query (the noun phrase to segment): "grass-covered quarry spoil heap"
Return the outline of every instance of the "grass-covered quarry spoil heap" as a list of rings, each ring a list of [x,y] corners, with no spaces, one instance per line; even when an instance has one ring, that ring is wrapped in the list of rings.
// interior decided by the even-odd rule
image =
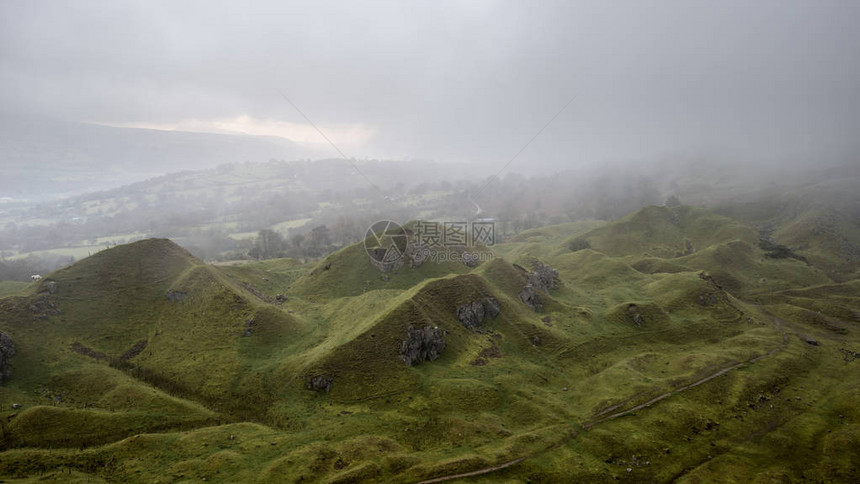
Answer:
[[[860,477],[860,376],[854,356],[860,349],[860,282],[855,269],[834,273],[828,244],[810,244],[808,250],[761,243],[755,226],[701,207],[648,207],[612,223],[572,223],[529,230],[485,251],[494,257],[408,264],[381,273],[358,243],[308,265],[285,259],[230,266],[208,266],[168,240],[150,239],[108,249],[0,298],[0,478],[68,482],[432,482],[452,478],[482,482],[686,482],[857,481]]]

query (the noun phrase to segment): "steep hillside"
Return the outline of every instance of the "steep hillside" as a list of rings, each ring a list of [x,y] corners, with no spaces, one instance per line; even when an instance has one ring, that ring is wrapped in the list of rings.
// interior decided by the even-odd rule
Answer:
[[[705,209],[649,207],[613,223],[570,224],[530,231],[494,248],[479,247],[482,259],[470,266],[453,257],[460,249],[415,264],[375,265],[359,243],[308,266],[286,259],[223,267],[205,265],[168,240],[147,240],[103,251],[0,301],[0,329],[14,345],[14,352],[3,349],[10,376],[0,388],[0,476],[143,482],[183,480],[285,482],[413,482],[475,473],[477,481],[651,481],[775,478],[850,481],[857,471],[858,453],[851,448],[860,427],[856,396],[860,294],[856,281],[834,282],[824,271],[801,260],[768,258],[753,228]],[[773,466],[773,458],[793,463],[780,471]]]
[[[731,216],[749,224],[760,232],[761,236],[790,248],[836,281],[847,281],[858,277],[860,266],[860,203],[857,199],[857,185],[860,181],[857,167],[836,172],[800,186],[764,195],[757,194],[738,200],[721,204],[717,209],[721,213]]]

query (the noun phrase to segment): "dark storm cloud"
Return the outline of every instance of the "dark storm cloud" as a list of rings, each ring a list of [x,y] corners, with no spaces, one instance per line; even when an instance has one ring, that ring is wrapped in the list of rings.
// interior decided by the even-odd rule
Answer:
[[[184,119],[225,119],[246,115],[254,119],[305,123],[277,93],[281,89],[317,124],[371,126],[375,135],[352,156],[408,156],[505,164],[574,94],[579,96],[518,159],[515,166],[568,166],[605,160],[696,154],[772,159],[838,156],[856,152],[860,110],[859,2],[839,2],[389,2],[275,2],[217,5],[213,2],[7,2],[0,3],[0,104],[5,115],[34,115],[117,124],[172,124]]]

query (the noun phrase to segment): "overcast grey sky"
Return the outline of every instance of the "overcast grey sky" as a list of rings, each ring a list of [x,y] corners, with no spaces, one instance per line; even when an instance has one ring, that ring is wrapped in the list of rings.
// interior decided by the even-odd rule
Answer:
[[[521,167],[539,162],[559,166],[693,154],[725,157],[820,160],[857,153],[860,148],[860,1],[811,1],[460,2],[231,2],[53,2],[4,0],[0,5],[0,108],[4,116],[33,115],[116,125],[283,135],[311,145],[321,140],[277,92],[282,91],[353,157],[432,158],[442,161],[474,160],[503,165],[575,94],[577,98],[516,161]]]

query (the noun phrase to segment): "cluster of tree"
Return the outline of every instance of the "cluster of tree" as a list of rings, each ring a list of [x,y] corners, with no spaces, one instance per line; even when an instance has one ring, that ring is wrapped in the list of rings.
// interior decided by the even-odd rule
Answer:
[[[368,227],[382,218],[403,222],[415,219],[469,221],[478,218],[494,218],[497,238],[550,223],[560,223],[588,218],[614,219],[649,204],[661,204],[663,188],[650,177],[625,173],[608,174],[594,178],[570,172],[529,178],[514,174],[492,179],[463,178],[457,181],[429,175],[417,178],[415,165],[381,163],[364,165],[361,170],[383,189],[366,184],[343,159],[312,162],[276,162],[224,166],[207,172],[182,172],[111,191],[18,210],[19,219],[56,219],[56,223],[35,225],[8,223],[0,232],[0,249],[25,252],[94,244],[106,237],[116,236],[129,241],[142,237],[164,237],[174,239],[203,259],[238,258],[266,259],[276,257],[316,258],[363,238]],[[307,224],[282,233],[274,229],[278,223],[302,218],[311,219]],[[235,240],[231,233],[258,232],[256,238]]]

